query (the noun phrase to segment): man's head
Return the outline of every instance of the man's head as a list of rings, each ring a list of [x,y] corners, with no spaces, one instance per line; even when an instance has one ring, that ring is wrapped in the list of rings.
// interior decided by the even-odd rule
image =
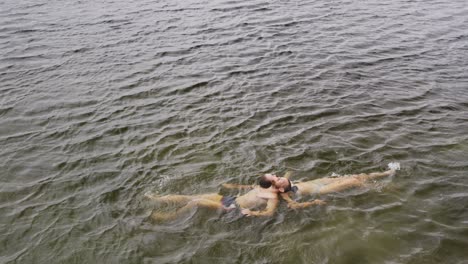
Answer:
[[[288,179],[283,177],[278,177],[274,174],[266,174],[261,177],[260,178],[259,185],[264,188],[268,188],[273,185],[279,192],[285,192],[289,191],[290,187],[290,183]]]
[[[259,178],[259,185],[263,188],[270,188],[273,184],[275,179],[277,178],[276,175],[270,174],[265,174]]]

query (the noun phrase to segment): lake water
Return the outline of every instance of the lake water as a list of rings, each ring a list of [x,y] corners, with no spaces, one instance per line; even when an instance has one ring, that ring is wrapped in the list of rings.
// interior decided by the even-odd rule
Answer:
[[[468,262],[468,2],[464,0],[411,0],[221,1],[166,0],[156,1],[86,1],[5,0],[0,5],[0,263],[464,263]],[[233,219],[224,214],[201,209],[170,223],[155,223],[149,219],[150,211],[163,209],[143,199],[144,192],[189,194],[219,192],[222,182],[252,184],[260,173],[293,171],[294,180],[309,180],[336,174],[382,171],[391,161],[399,161],[403,168],[395,176],[372,183],[367,187],[322,197],[328,205],[293,211],[282,204],[274,217]]]

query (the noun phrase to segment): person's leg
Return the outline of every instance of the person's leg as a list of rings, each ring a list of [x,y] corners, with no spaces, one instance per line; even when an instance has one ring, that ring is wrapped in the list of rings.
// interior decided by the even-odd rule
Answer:
[[[214,202],[218,202],[218,203],[222,201],[223,196],[218,194],[219,193],[210,193],[208,194],[204,194],[198,195],[197,194],[196,199],[210,200]]]
[[[222,196],[216,193],[203,194],[193,195],[172,195],[158,196],[150,193],[146,193],[144,196],[149,199],[155,201],[159,202],[174,203],[187,203],[191,201],[199,199],[203,199],[215,201],[221,201],[222,197]]]
[[[378,172],[370,173],[366,175],[362,176],[363,180],[367,180],[379,178],[389,176],[396,172],[393,170],[387,170],[389,171],[382,172]]]
[[[400,163],[396,162],[392,162],[388,164],[389,170],[382,172],[373,172],[368,174],[364,173],[336,178],[325,178],[319,179],[314,181],[320,186],[317,192],[319,194],[325,194],[329,193],[342,191],[350,188],[359,187],[364,185],[366,181],[388,176],[393,174],[400,169]]]
[[[174,203],[187,203],[191,201],[196,198],[196,196],[184,195],[171,195],[159,196],[148,193],[147,192],[144,196],[149,199],[157,202]]]
[[[360,174],[356,176],[360,178],[360,179],[364,181],[372,179],[376,179],[379,178],[393,175],[396,171],[396,170],[400,170],[400,164],[397,162],[392,162],[388,164],[388,170],[384,172],[377,172],[366,174]]]
[[[325,194],[334,192],[338,192],[344,190],[356,187],[359,187],[364,185],[366,181],[388,176],[393,175],[398,168],[399,170],[399,163],[397,169],[392,168],[384,172],[376,172],[367,174],[363,173],[354,175],[351,175],[339,178],[325,178],[320,180],[327,183],[319,189],[318,194]]]
[[[185,206],[181,208],[175,212],[165,213],[157,212],[153,212],[151,216],[153,220],[160,221],[167,221],[175,219],[181,215],[191,211],[192,209],[200,207],[207,208],[215,210],[222,209],[223,207],[221,203],[212,200],[204,199],[196,199],[198,200],[193,200],[191,201]]]
[[[360,179],[356,177],[352,176],[345,176],[347,177],[338,178],[334,178],[334,181],[332,181],[320,187],[317,192],[319,194],[327,194],[329,193],[338,192],[355,187],[362,186],[364,182]]]

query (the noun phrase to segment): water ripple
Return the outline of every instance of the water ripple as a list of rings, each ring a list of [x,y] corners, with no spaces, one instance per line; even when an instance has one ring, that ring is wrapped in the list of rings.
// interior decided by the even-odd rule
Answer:
[[[467,5],[462,1],[431,1],[426,3],[402,0],[385,3],[377,1],[250,1],[171,1],[127,3],[122,1],[70,2],[10,1],[0,3],[0,192],[1,262],[102,262],[207,263],[271,262],[292,263],[396,262],[401,263],[463,262],[466,258],[466,181],[464,175],[468,167],[467,104]],[[199,210],[171,225],[157,225],[147,219],[154,206],[142,200],[142,194],[149,190],[162,194],[216,192],[223,182],[253,183],[256,175],[269,171],[294,171],[294,178],[308,180],[330,175],[383,170],[387,162],[398,160],[404,166],[396,176],[363,189],[325,197],[328,206],[295,212],[283,206],[272,219],[235,219],[204,210]]]

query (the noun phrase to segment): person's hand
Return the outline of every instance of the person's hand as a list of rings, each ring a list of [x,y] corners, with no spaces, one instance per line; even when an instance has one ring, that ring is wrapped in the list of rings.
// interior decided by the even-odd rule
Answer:
[[[288,208],[295,209],[297,209],[301,207],[300,203],[294,202],[290,202],[292,203],[288,203]]]
[[[224,205],[222,206],[223,210],[226,210],[224,211],[229,212],[235,209],[235,207],[230,207],[232,206],[228,207],[225,207]]]
[[[326,203],[326,202],[322,200],[316,199],[316,200],[308,202],[301,202],[303,203],[293,202],[289,203],[288,206],[289,208],[294,209],[305,208],[312,205],[325,205]]]
[[[236,188],[237,187],[236,184],[227,183],[223,183],[222,186],[222,187],[230,189]]]
[[[326,205],[326,202],[322,200],[317,199],[313,201],[315,202],[314,203],[317,205]]]
[[[243,215],[250,216],[252,215],[252,212],[248,209],[242,209],[241,212]]]

